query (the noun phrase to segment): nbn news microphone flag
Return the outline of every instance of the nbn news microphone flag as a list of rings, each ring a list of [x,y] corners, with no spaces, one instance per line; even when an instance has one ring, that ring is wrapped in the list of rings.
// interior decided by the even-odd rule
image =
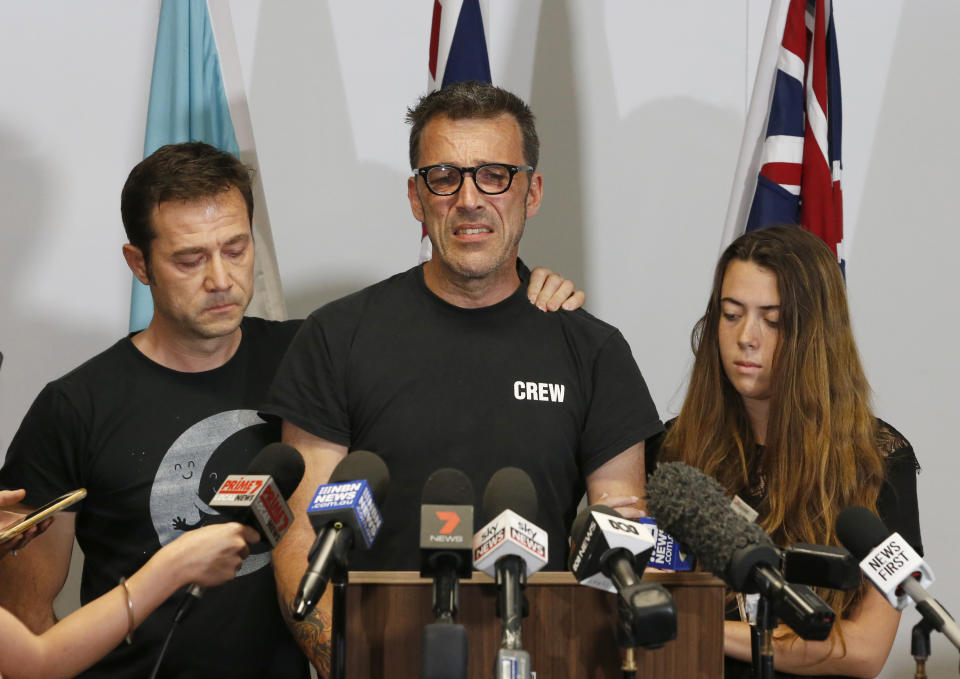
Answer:
[[[428,89],[432,91],[453,83],[474,80],[492,83],[487,47],[485,27],[488,8],[486,0],[434,0],[428,62]],[[427,261],[432,257],[432,247],[427,235],[426,226],[422,224],[420,263]]]
[[[782,24],[778,21],[776,3],[772,6],[741,154],[741,166],[747,156],[751,156],[753,168],[744,179],[744,189],[737,204],[737,193],[740,182],[736,180],[727,219],[724,246],[740,233],[776,224],[799,224],[825,241],[844,267],[841,173],[841,90],[835,26],[830,0],[788,0]],[[756,133],[757,104],[766,104],[760,111],[767,121],[762,136]],[[783,24],[782,36],[774,50],[768,48],[768,38]],[[765,97],[761,81],[764,77],[772,80],[772,90]],[[749,184],[751,175],[756,177],[755,191]],[[755,128],[751,131],[751,117]]]
[[[205,0],[164,0],[161,4],[145,134],[144,158],[165,144],[189,141],[203,141],[239,157],[239,150],[223,85],[217,48]],[[153,306],[149,288],[134,278],[131,296],[130,332],[144,329],[152,319]]]

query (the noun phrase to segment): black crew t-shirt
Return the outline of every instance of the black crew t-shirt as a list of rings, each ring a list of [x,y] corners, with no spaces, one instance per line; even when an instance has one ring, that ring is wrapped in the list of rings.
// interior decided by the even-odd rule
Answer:
[[[549,532],[549,569],[565,569],[568,530],[585,487],[583,478],[623,451],[659,431],[662,426],[630,349],[619,331],[582,310],[544,314],[528,302],[523,284],[513,295],[493,306],[469,310],[449,304],[428,290],[419,266],[326,306],[310,315],[291,345],[262,410],[334,443],[374,451],[385,460],[392,479],[382,510],[385,522],[370,551],[354,550],[349,566],[355,570],[415,570],[419,568],[419,503],[425,481],[434,470],[445,467],[460,469],[471,479],[478,515],[487,480],[501,467],[516,466],[530,474],[538,494],[539,516],[527,517]]]

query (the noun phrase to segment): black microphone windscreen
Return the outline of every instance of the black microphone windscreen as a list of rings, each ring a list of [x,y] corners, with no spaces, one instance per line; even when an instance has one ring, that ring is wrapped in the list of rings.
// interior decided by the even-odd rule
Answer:
[[[865,507],[859,506],[850,506],[842,510],[838,516],[835,525],[838,538],[842,544],[846,547],[858,562],[863,560],[875,547],[889,537],[890,532],[880,518],[873,512]]]
[[[509,509],[525,519],[534,523],[537,521],[538,503],[536,490],[528,474],[519,468],[513,467],[507,467],[499,470],[490,478],[485,489],[482,504],[483,524],[487,523],[504,511]]]
[[[462,471],[452,468],[442,468],[433,472],[427,480],[422,491],[421,504],[440,505],[474,505],[474,495],[472,485],[468,477]]]
[[[279,442],[275,442],[267,445],[252,459],[245,474],[252,475],[268,475],[272,477],[283,497],[287,499],[293,494],[302,479],[305,467],[302,455],[292,446]]]
[[[570,537],[574,545],[578,546],[583,542],[591,517],[591,513],[595,511],[614,516],[621,517],[619,513],[613,509],[604,505],[596,505],[588,506],[577,515],[571,527],[570,533]]]
[[[382,505],[389,486],[389,471],[384,461],[376,454],[369,451],[357,450],[349,453],[344,459],[339,462],[332,472],[328,483],[338,483],[352,481],[366,480],[371,490],[375,502],[378,506]]]
[[[648,501],[647,508],[659,527],[688,548],[706,569],[722,577],[736,550],[754,545],[773,546],[768,536],[759,526],[742,518],[733,511],[724,490],[716,480],[681,462],[672,462],[659,465],[648,481],[646,488]]]

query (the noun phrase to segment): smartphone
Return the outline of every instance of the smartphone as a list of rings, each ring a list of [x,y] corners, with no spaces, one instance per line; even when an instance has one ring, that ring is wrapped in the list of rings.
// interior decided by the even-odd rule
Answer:
[[[19,522],[0,531],[0,543],[4,542],[17,536],[56,513],[82,500],[87,494],[86,489],[81,488],[67,493],[51,501],[27,515]]]

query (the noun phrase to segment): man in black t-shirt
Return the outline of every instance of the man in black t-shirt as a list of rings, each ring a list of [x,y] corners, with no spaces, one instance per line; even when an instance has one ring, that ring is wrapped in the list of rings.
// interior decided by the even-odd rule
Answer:
[[[2,487],[27,489],[24,507],[35,507],[68,490],[85,487],[89,495],[80,505],[57,516],[51,527],[20,554],[0,561],[0,602],[38,633],[55,623],[52,604],[66,577],[75,535],[85,555],[80,602],[94,599],[140,568],[155,552],[184,532],[220,519],[207,504],[226,474],[241,473],[265,444],[276,440],[280,431],[257,415],[256,409],[298,324],[242,317],[253,292],[252,194],[248,170],[236,158],[205,144],[192,143],[164,146],[133,169],[121,196],[121,213],[129,241],[122,249],[129,267],[141,282],[150,286],[155,311],[149,325],[44,388],[12,440],[0,477]],[[268,551],[258,544],[232,582],[209,590],[176,629],[159,672],[160,677],[309,677],[308,665],[281,619]],[[134,632],[131,645],[121,645],[81,676],[146,678],[158,657],[178,602],[176,596],[158,609]]]
[[[383,510],[384,524],[371,551],[352,553],[350,568],[412,570],[418,568],[418,505],[425,479],[437,468],[456,467],[468,474],[478,497],[497,469],[517,465],[531,476],[539,497],[539,516],[530,518],[549,532],[549,569],[563,568],[569,527],[584,490],[592,503],[603,497],[632,498],[635,507],[620,507],[637,513],[643,488],[643,440],[661,429],[659,418],[626,341],[616,329],[582,311],[545,315],[526,303],[517,256],[525,221],[537,212],[542,198],[542,176],[537,171],[538,143],[531,111],[518,97],[490,85],[474,82],[456,84],[425,96],[407,118],[411,122],[409,200],[414,216],[426,226],[434,257],[422,265],[317,310],[304,323],[282,363],[262,411],[283,420],[283,439],[300,450],[308,465],[304,480],[290,501],[297,519],[273,558],[282,602],[291,607],[314,534],[304,514],[313,493],[350,449],[371,449],[384,458],[392,478]],[[323,666],[329,657],[329,597],[294,632],[316,665]]]

